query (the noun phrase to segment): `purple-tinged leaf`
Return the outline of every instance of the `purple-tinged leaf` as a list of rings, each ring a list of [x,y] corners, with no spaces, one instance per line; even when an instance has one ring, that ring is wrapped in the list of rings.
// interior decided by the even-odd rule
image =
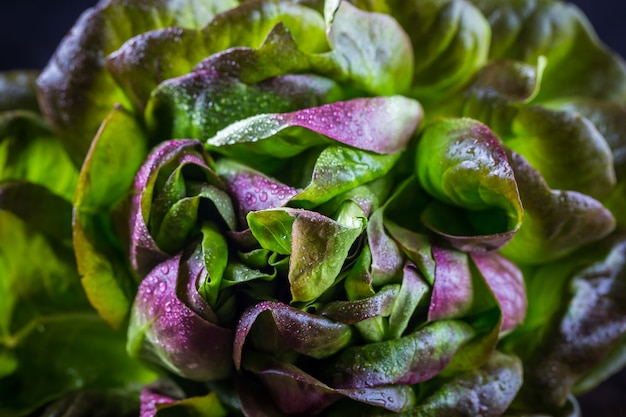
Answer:
[[[411,385],[433,378],[443,370],[458,350],[473,337],[474,332],[469,325],[461,321],[441,320],[432,323],[406,336],[397,339],[346,348],[341,353],[339,357],[327,371],[333,380],[331,385],[338,388],[356,388],[375,387],[393,384],[404,384]]]
[[[174,140],[161,144],[153,149],[136,176],[130,210],[129,226],[130,230],[130,258],[133,269],[142,277],[155,265],[182,248],[185,242],[198,231],[200,199],[206,199],[215,206],[219,218],[206,220],[223,221],[232,231],[236,227],[234,213],[230,199],[223,189],[222,182],[208,165],[210,157],[204,153],[201,143],[194,140]],[[188,171],[191,179],[184,177]]]
[[[37,81],[42,111],[51,122],[71,154],[72,159],[79,167],[101,122],[117,103],[132,109],[130,101],[118,87],[108,71],[104,68],[106,55],[116,50],[123,42],[137,34],[164,27],[183,27],[192,28],[203,27],[218,13],[233,6],[234,2],[228,0],[203,3],[187,0],[158,0],[150,3],[114,0],[100,2],[95,6],[86,10],[60,44]],[[144,81],[139,78],[132,81]]]
[[[390,315],[400,290],[399,285],[389,285],[384,287],[376,294],[370,297],[351,301],[334,301],[322,307],[320,314],[335,321],[350,325],[352,325],[373,317],[386,317]]]
[[[316,415],[333,403],[342,398],[342,395],[312,376],[299,369],[294,365],[266,357],[256,355],[243,361],[243,369],[250,371],[260,378],[278,408],[286,415],[293,415],[312,416]]]
[[[142,389],[140,396],[140,417],[155,417],[157,412],[157,406],[161,404],[167,404],[174,403],[176,400],[167,395],[158,392],[150,387],[145,387],[147,388]]]
[[[438,320],[456,318],[462,317],[469,312],[473,304],[474,290],[468,257],[469,256],[465,253],[433,246],[432,251],[436,266],[435,273],[435,278],[428,315],[428,321],[432,322]]]
[[[267,357],[255,357],[245,361],[244,368],[259,376],[275,402],[282,411],[288,415],[316,415],[321,411],[344,396],[353,400],[383,408],[390,411],[399,412],[409,407],[415,403],[415,395],[411,387],[404,385],[392,385],[376,387],[345,388],[341,389],[333,388],[325,384],[291,364]]]
[[[536,279],[554,279],[565,283],[565,291],[556,293],[558,308],[541,326],[546,330],[539,332],[534,328],[519,334],[518,338],[511,340],[511,348],[524,360],[524,384],[519,400],[528,407],[543,406],[551,407],[563,405],[577,382],[583,377],[593,378],[593,372],[603,369],[603,363],[613,348],[622,346],[626,332],[626,239],[623,234],[612,236],[587,249],[546,267],[547,276],[539,269],[539,274],[531,278],[531,282]],[[534,308],[543,309],[541,305],[534,307],[535,294],[530,292],[529,316]],[[543,295],[543,302],[555,300],[555,294]],[[590,381],[586,381],[587,388],[591,387]]]
[[[522,273],[515,264],[498,254],[470,254],[475,265],[487,284],[497,301],[502,313],[501,331],[506,332],[511,330],[523,322],[526,316],[527,304],[527,300],[525,286]]]
[[[129,220],[129,226],[131,233],[130,256],[133,269],[143,275],[158,263],[164,261],[168,255],[158,247],[148,228],[148,222],[150,218],[150,206],[153,196],[153,188],[156,181],[156,172],[161,165],[174,159],[179,152],[187,148],[193,148],[198,146],[198,142],[191,140],[183,141],[170,141],[159,146],[152,151],[136,175],[134,186],[135,192],[132,199],[131,212]]]
[[[516,357],[495,351],[484,366],[476,370],[463,373],[447,381],[432,394],[424,399],[419,405],[406,411],[402,416],[438,417],[443,416],[467,416],[500,417],[507,410],[514,399],[522,384],[522,362]]]
[[[233,197],[236,206],[240,225],[247,225],[246,216],[252,211],[256,211],[280,207],[284,206],[292,197],[298,193],[298,190],[271,178],[259,172],[231,160],[226,159],[222,159],[217,162],[216,172],[224,181],[228,190]]]
[[[291,127],[302,127],[338,142],[360,149],[383,154],[393,154],[405,149],[423,115],[422,108],[416,101],[399,96],[389,97],[359,98],[346,101],[342,101],[288,113],[277,113],[263,114],[240,120],[221,130],[206,142],[208,148],[220,152],[227,152],[229,147],[240,145],[254,146],[255,142],[262,142]]]
[[[248,67],[248,73],[234,75],[246,82],[255,82],[286,73],[321,73],[311,69],[306,60],[312,53],[325,52],[328,46],[324,33],[324,22],[318,11],[304,5],[284,1],[278,2],[252,1],[237,5],[230,0],[226,0],[222,6],[225,12],[219,14],[208,24],[200,29],[185,29],[177,27],[168,27],[143,33],[130,39],[115,52],[107,56],[107,69],[140,109],[161,82],[178,77],[193,71],[195,66],[203,60],[216,54],[227,54],[225,62]],[[279,25],[281,34],[287,33],[290,42],[268,40]],[[336,65],[332,65],[328,71],[336,75]],[[244,56],[230,52],[245,50]],[[322,53],[323,62],[331,61]],[[206,69],[212,65],[208,64],[196,69]],[[266,46],[268,42],[276,45]]]
[[[344,347],[351,341],[352,329],[347,325],[333,321],[325,317],[311,314],[278,302],[265,301],[255,305],[245,311],[237,325],[234,342],[234,349],[233,358],[236,368],[240,369],[244,344],[254,325],[261,314],[265,312],[271,314],[271,322],[286,345],[293,350],[311,357],[320,358],[326,357],[335,353]],[[258,331],[267,333],[270,329],[259,328]]]
[[[192,380],[205,381],[220,379],[226,377],[231,371],[232,331],[219,326],[200,315],[181,300],[178,294],[180,286],[184,297],[188,290],[189,280],[196,279],[193,269],[187,270],[181,267],[181,256],[175,256],[157,265],[140,284],[131,313],[131,321],[128,332],[128,350],[131,355],[138,356],[162,366],[176,374]]]
[[[379,285],[388,283],[401,274],[404,260],[401,252],[394,240],[390,238],[385,229],[384,224],[384,207],[375,211],[370,217],[367,224],[367,237],[372,259],[370,272],[372,279],[372,283]]]
[[[146,122],[154,140],[165,140],[171,138],[195,138],[203,140],[212,137],[220,130],[237,121],[260,114],[289,112],[304,108],[313,107],[343,98],[336,83],[329,79],[312,75],[289,75],[277,77],[255,84],[246,84],[232,74],[213,68],[209,70],[198,69],[181,77],[170,79],[160,84],[152,93],[145,112]],[[232,58],[225,57],[230,63]]]

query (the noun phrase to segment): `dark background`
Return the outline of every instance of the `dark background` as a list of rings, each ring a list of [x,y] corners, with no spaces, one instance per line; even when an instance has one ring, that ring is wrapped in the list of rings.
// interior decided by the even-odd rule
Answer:
[[[0,0],[0,70],[23,68],[43,68],[56,46],[78,17],[82,10],[95,4],[97,0]],[[601,39],[624,57],[626,57],[626,5],[620,0],[578,0],[570,1],[583,9],[594,25]]]
[[[96,0],[0,0],[0,70],[30,68],[39,69],[43,68],[57,45],[79,15],[82,10],[95,4]],[[620,0],[577,0],[573,2],[583,9],[593,24],[600,38],[608,45],[622,56],[626,58],[626,5]],[[626,371],[622,371],[579,400],[585,417],[626,417]]]

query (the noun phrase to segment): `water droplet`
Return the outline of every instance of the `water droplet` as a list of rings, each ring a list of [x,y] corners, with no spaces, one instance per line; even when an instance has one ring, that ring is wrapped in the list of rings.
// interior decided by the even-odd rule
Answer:
[[[169,272],[169,266],[167,265],[162,265],[160,268],[160,272],[165,275],[167,275]]]

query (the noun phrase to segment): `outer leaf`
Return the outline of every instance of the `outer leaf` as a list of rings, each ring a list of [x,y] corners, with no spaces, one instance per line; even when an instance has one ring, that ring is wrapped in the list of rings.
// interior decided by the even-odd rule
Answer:
[[[140,1],[131,3],[120,0],[105,0],[82,14],[74,27],[63,40],[37,81],[40,91],[40,102],[43,112],[63,139],[73,161],[79,166],[100,123],[117,103],[130,106],[129,101],[116,86],[110,75],[105,71],[103,57],[117,49],[124,41],[136,35],[156,28],[173,26],[194,28],[203,26],[218,12],[234,6],[233,2],[226,0],[200,4],[190,0],[160,0],[156,2]]]
[[[546,268],[533,278],[531,282],[539,280],[537,289],[533,283],[529,289],[531,303],[528,317],[544,320],[541,333],[533,328],[511,340],[511,345],[524,361],[525,382],[519,403],[528,410],[547,409],[563,406],[572,388],[581,377],[599,365],[613,347],[622,343],[626,330],[624,307],[624,283],[626,267],[626,242],[623,236],[613,236],[590,250],[571,256],[565,261]],[[541,286],[541,280],[545,279],[544,271],[565,287],[567,301],[553,304],[551,312],[542,304],[535,304],[555,295],[543,295],[544,299],[532,296],[538,291],[545,291]],[[552,294],[564,294],[553,290]]]
[[[34,112],[22,110],[16,110],[0,113],[0,180],[10,179],[17,180],[25,180],[42,186],[69,201],[73,199],[78,177],[78,171],[69,158],[58,139],[54,137],[44,119]]]
[[[132,184],[134,175],[145,155],[146,147],[142,130],[134,119],[123,109],[115,108],[107,118],[92,145],[81,171],[74,204],[73,238],[78,268],[86,292],[92,304],[103,318],[112,326],[117,327],[124,321],[129,310],[134,291],[133,278],[129,275],[126,263],[121,252],[119,237],[112,235],[111,216],[117,205],[126,198]],[[111,167],[116,167],[116,175],[111,175]]]
[[[477,70],[486,63],[491,37],[489,24],[482,14],[470,2],[451,0],[432,0],[406,3],[400,0],[390,0],[391,12],[400,22],[410,37],[415,57],[415,67],[410,95],[426,103],[439,101],[460,88],[474,76]]]
[[[11,212],[31,226],[66,246],[71,247],[71,238],[72,207],[70,203],[41,186],[22,181],[12,181],[0,183],[0,210],[6,210]]]
[[[579,113],[592,122],[605,139],[611,149],[617,184],[610,194],[603,202],[612,212],[620,226],[626,226],[626,180],[626,109],[623,105],[613,102],[581,98],[558,100],[546,104],[551,108]]]
[[[3,399],[0,409],[3,415],[12,415],[11,410],[32,410],[46,402],[62,394],[78,388],[116,388],[125,387],[130,391],[132,382],[141,384],[149,382],[154,378],[154,374],[127,356],[124,350],[124,335],[113,331],[93,313],[87,313],[83,315],[53,316],[43,322],[43,331],[32,334],[22,342],[18,355],[22,365],[19,373],[7,379],[1,380]],[[45,378],[32,378],[35,374]],[[100,361],[94,361],[94,357],[99,357]],[[26,390],[19,388],[28,386]],[[68,373],[68,368],[74,371]]]
[[[492,26],[493,36],[489,58],[505,58],[519,60],[532,64],[542,55],[547,57],[548,64],[545,71],[543,86],[536,100],[560,97],[583,96],[620,101],[626,99],[626,66],[623,60],[601,44],[587,19],[575,5],[549,0],[518,0],[510,2],[505,5],[496,0],[472,0],[483,12]]]
[[[509,244],[503,250],[504,254],[519,262],[536,264],[554,260],[586,244],[599,240],[611,232],[615,226],[613,215],[598,201],[586,195],[572,191],[551,190],[538,172],[534,169],[518,154],[510,151],[509,158],[517,179],[520,195],[524,204],[525,220],[519,231]]]
[[[125,43],[121,48],[108,57],[107,66],[117,80],[140,107],[148,100],[151,91],[155,89],[160,82],[187,74],[202,60],[212,55],[233,47],[259,48],[263,43],[270,32],[279,24],[289,32],[291,37],[301,50],[307,53],[327,51],[328,46],[324,33],[324,25],[323,18],[317,11],[299,4],[287,1],[258,1],[246,2],[236,7],[228,0],[223,4],[225,12],[218,15],[206,26],[195,29],[168,28],[149,32],[139,35]],[[261,65],[259,70],[264,71],[265,65]],[[252,82],[262,81],[267,76]]]
[[[440,416],[459,417],[472,416],[499,417],[506,411],[518,392],[522,383],[522,363],[517,357],[510,355],[505,355],[496,351],[481,369],[461,374],[445,383],[432,394],[426,398],[417,406],[400,415],[405,416],[436,417]]]
[[[457,230],[445,223],[450,221],[459,222],[458,215],[437,212],[433,206],[423,214],[422,219],[428,227],[448,238],[452,244],[463,250],[489,250],[498,249],[512,237],[522,224],[523,212],[514,176],[503,148],[488,127],[474,120],[465,118],[457,119],[438,119],[425,128],[418,144],[416,160],[417,175],[424,189],[440,201],[465,209],[471,226],[469,230]],[[472,233],[472,226],[478,230]]]
[[[539,106],[530,106],[519,110],[512,124],[512,136],[503,138],[506,146],[524,156],[542,175],[551,188],[577,191],[598,198],[606,195],[615,184],[615,174],[611,150],[604,138],[589,120],[576,113],[550,110]]]
[[[357,86],[376,95],[404,94],[409,88],[414,65],[410,39],[395,20],[386,14],[367,12],[361,10],[346,2],[333,0],[325,2],[325,16],[328,41],[333,51],[334,57],[340,64],[343,70]],[[389,49],[389,45],[393,45],[393,49]]]

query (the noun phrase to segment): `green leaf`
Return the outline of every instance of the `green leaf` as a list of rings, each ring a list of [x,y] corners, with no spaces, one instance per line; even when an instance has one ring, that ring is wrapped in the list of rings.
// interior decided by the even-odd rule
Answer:
[[[290,255],[292,251],[293,226],[295,221],[295,217],[292,212],[283,210],[271,209],[248,213],[247,221],[251,231],[262,247],[283,255]]]
[[[576,113],[550,110],[540,106],[519,108],[511,127],[511,136],[503,137],[505,145],[523,156],[534,168],[538,170],[551,188],[577,191],[598,198],[605,196],[614,186],[616,181],[611,149],[605,139],[590,121]]]
[[[512,355],[506,355],[496,351],[482,368],[461,374],[444,382],[430,395],[424,399],[415,407],[399,415],[402,416],[436,417],[441,416],[459,417],[464,416],[484,416],[495,417],[500,416],[506,411],[516,395],[522,383],[522,365],[520,360]]]
[[[0,336],[1,344],[13,348],[19,341],[19,329],[27,325],[34,317],[60,310],[79,310],[88,308],[77,274],[71,249],[58,243],[36,229],[37,223],[28,224],[8,211],[0,210],[0,289],[4,295],[0,300]],[[38,255],[33,258],[33,253]]]
[[[37,81],[39,87],[42,111],[58,133],[75,164],[79,167],[99,126],[117,103],[132,109],[131,102],[116,85],[114,80],[104,67],[105,61],[103,57],[114,51],[133,36],[159,28],[176,27],[194,28],[203,27],[218,13],[236,5],[234,1],[224,0],[201,3],[191,0],[159,0],[155,2],[128,2],[120,0],[112,0],[100,3],[84,12],[73,28],[63,40]]]
[[[136,173],[146,153],[146,146],[143,131],[132,116],[122,108],[115,108],[106,119],[91,147],[81,171],[74,204],[74,246],[79,270],[85,290],[92,304],[103,318],[114,327],[120,326],[127,316],[135,289],[133,277],[130,275],[125,257],[122,253],[120,238],[113,234],[112,216],[116,207],[127,198]],[[111,175],[111,167],[115,167],[115,175]]]
[[[333,58],[338,62],[343,71],[356,86],[375,95],[382,95],[405,94],[410,86],[414,63],[411,41],[395,19],[386,14],[369,12],[358,9],[346,1],[325,1],[324,13],[326,22],[328,41],[332,49]],[[393,48],[388,47],[393,44]]]
[[[561,97],[583,96],[624,102],[626,98],[626,65],[620,57],[601,43],[588,20],[575,5],[552,0],[515,0],[504,4],[497,0],[471,0],[485,15],[492,28],[493,36],[489,54],[491,59],[511,59],[533,64],[539,56],[546,56],[547,64],[543,78],[542,87],[536,99],[540,101]]]
[[[217,395],[213,392],[203,396],[194,396],[170,403],[162,404],[157,405],[155,417],[224,417],[228,416],[228,412],[221,403]]]
[[[311,208],[328,201],[334,197],[358,186],[372,181],[385,175],[389,172],[399,158],[401,154],[380,155],[362,150],[339,146],[328,146],[317,156],[310,181],[302,191],[297,194],[290,200],[290,204],[307,208]]]
[[[410,96],[428,104],[441,101],[467,83],[486,62],[491,38],[491,30],[488,22],[478,9],[467,1],[445,0],[434,0],[406,2],[399,0],[389,1],[392,15],[398,19],[410,37],[415,58],[415,65]]]
[[[248,220],[252,233],[263,246],[280,254],[291,255],[289,266],[289,278],[292,300],[306,302],[314,300],[334,284],[348,255],[349,249],[366,226],[362,215],[352,221],[352,225],[347,226],[318,213],[299,209],[284,208],[282,209],[271,209],[248,213]]]
[[[71,247],[72,241],[72,206],[70,202],[52,193],[42,186],[23,181],[0,182],[0,210],[10,211],[32,227],[44,233],[49,237],[55,239],[57,243],[63,244],[64,246]]]
[[[447,209],[441,204],[432,205],[422,214],[422,220],[426,226],[445,237],[454,245],[462,250],[489,250],[498,249],[511,239],[522,223],[523,212],[513,172],[509,164],[505,153],[497,138],[486,125],[469,118],[441,118],[429,124],[422,132],[418,145],[416,157],[416,168],[418,179],[426,191],[441,202],[463,210]]]
[[[207,273],[205,281],[199,283],[200,287],[198,291],[201,293],[210,306],[215,307],[223,276],[228,263],[228,246],[225,238],[215,225],[210,223],[205,223],[202,227],[202,254]]]
[[[129,358],[125,351],[125,334],[111,329],[93,311],[50,314],[35,318],[29,330],[19,341],[15,351],[20,364],[17,372],[6,378],[0,380],[0,412],[4,415],[22,415],[70,391],[85,388],[121,388],[133,392],[133,384],[144,384],[153,380],[156,375],[137,362]]]
[[[473,332],[469,325],[460,321],[442,320],[430,324],[401,338],[358,346],[349,347],[343,350],[337,359],[327,371],[332,377],[332,386],[340,388],[357,388],[383,386],[390,384],[403,384],[412,385],[429,379],[441,372],[461,346],[471,339]]]
[[[551,190],[540,174],[518,154],[509,152],[509,160],[516,176],[519,191],[524,207],[524,221],[519,231],[501,252],[517,262],[528,264],[538,264],[555,260],[585,245],[599,240],[609,234],[615,227],[615,219],[609,210],[596,200],[586,195],[573,191]]]
[[[34,112],[23,110],[17,110],[0,113],[0,179],[25,180],[44,187],[68,201],[72,201],[78,177],[78,171],[69,158],[61,143],[51,132],[44,119]]]

